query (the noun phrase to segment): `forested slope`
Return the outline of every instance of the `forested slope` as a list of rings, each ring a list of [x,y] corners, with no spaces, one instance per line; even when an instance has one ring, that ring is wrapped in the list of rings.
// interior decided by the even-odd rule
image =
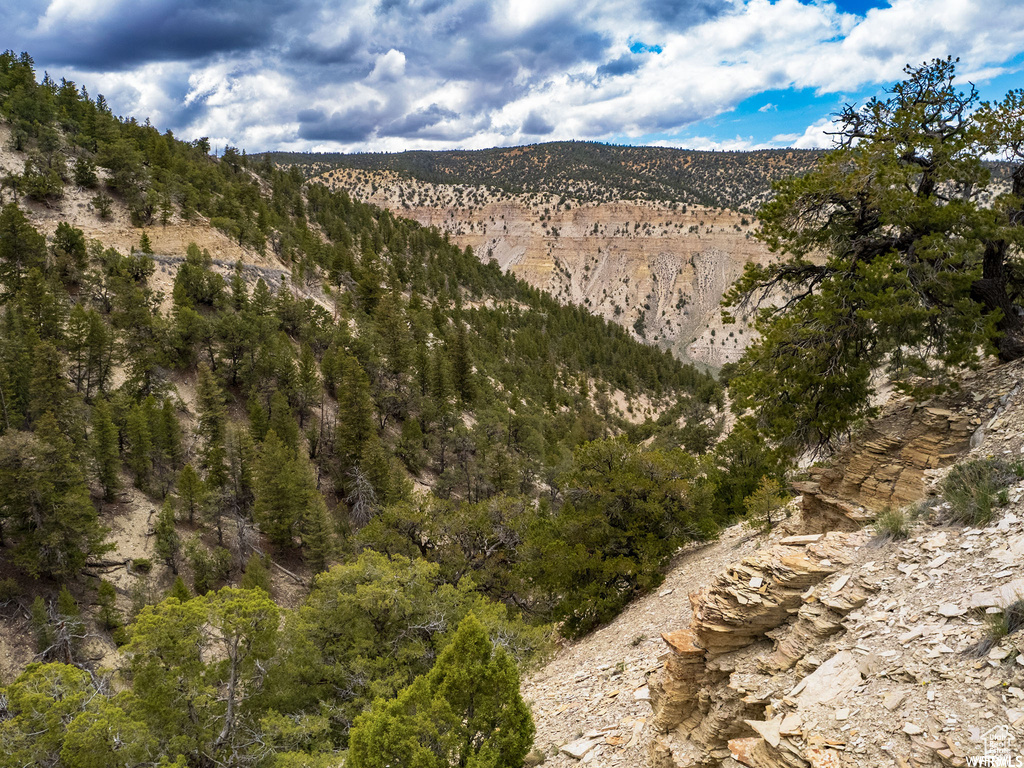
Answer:
[[[821,156],[820,151],[787,149],[744,152],[697,151],[669,148],[620,146],[590,142],[556,142],[543,144],[471,151],[412,151],[392,154],[272,153],[262,154],[277,163],[302,167],[311,176],[336,167],[395,171],[429,183],[491,186],[511,192],[547,192],[585,202],[647,199],[734,209],[750,213],[770,196],[772,182],[810,170]]]
[[[763,447],[736,433],[711,452],[723,399],[717,382],[578,308],[565,307],[430,230],[357,201],[229,148],[221,159],[210,157],[205,140],[186,143],[132,119],[121,119],[71,82],[37,81],[29,56],[0,55],[0,113],[12,139],[0,195],[0,606],[6,643],[29,641],[16,655],[39,662],[6,683],[0,717],[4,765],[321,765],[336,760],[354,725],[371,732],[392,716],[384,699],[446,709],[453,716],[405,726],[410,739],[445,722],[448,756],[491,747],[517,755],[532,733],[509,675],[544,649],[553,621],[569,636],[608,620],[632,597],[657,585],[669,557],[683,541],[707,536],[738,510],[771,462]],[[193,244],[180,253],[153,252],[160,232],[185,225],[214,228],[233,239],[243,257],[232,267]],[[124,215],[138,228],[136,246],[119,249],[103,244],[103,224]],[[654,418],[633,426],[616,413],[614,397],[655,403]],[[126,517],[139,521],[148,557],[125,553],[116,535]],[[94,239],[59,215],[89,200]],[[487,705],[472,702],[473,686],[451,686],[466,675],[489,684]]]

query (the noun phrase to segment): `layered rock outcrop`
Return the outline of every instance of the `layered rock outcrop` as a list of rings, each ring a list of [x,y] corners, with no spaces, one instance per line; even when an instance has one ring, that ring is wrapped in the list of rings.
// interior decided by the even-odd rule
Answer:
[[[981,443],[987,431],[1001,427],[1001,414],[1021,386],[1022,365],[1017,362],[995,371],[978,372],[965,376],[953,392],[924,404],[907,397],[900,398],[887,405],[880,416],[855,435],[823,466],[811,467],[808,480],[795,483],[794,488],[802,497],[804,532],[811,533],[838,530],[856,530],[872,520],[876,513],[887,507],[898,508],[913,504],[929,494],[935,477],[971,448]]]
[[[657,768],[682,768],[741,764],[758,767],[810,766],[803,746],[792,743],[782,735],[785,717],[773,714],[770,693],[747,689],[743,682],[747,670],[782,671],[796,666],[824,638],[838,630],[845,615],[863,604],[875,587],[867,581],[843,576],[826,584],[822,583],[850,560],[850,551],[864,542],[865,534],[836,532],[824,535],[791,537],[745,559],[691,595],[692,617],[689,628],[662,636],[670,649],[664,668],[650,684],[654,728],[662,734],[652,742],[651,759]],[[814,703],[839,691],[854,678],[845,664],[829,663],[805,679],[803,689],[792,693]],[[798,708],[785,726],[796,729],[799,718]],[[774,637],[774,648],[766,645]]]

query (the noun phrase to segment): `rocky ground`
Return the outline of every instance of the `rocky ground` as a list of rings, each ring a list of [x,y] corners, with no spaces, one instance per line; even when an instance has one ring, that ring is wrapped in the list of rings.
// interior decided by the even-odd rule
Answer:
[[[756,551],[764,543],[745,526],[733,526],[712,544],[692,546],[679,555],[659,591],[633,602],[612,624],[562,648],[554,659],[523,682],[523,695],[531,704],[537,729],[535,748],[546,757],[545,766],[569,766],[577,761],[559,748],[577,741],[598,741],[585,754],[587,763],[599,758],[599,764],[642,765],[649,737],[651,712],[647,680],[661,668],[668,651],[660,633],[676,630],[690,620],[691,610],[688,594],[734,561]]]
[[[841,451],[830,469],[818,469],[809,514],[818,511],[822,496],[868,518],[872,511],[857,503],[920,497],[908,539],[894,540],[871,529],[803,533],[817,527],[799,511],[771,535],[755,535],[740,526],[730,529],[715,543],[680,554],[659,593],[637,602],[611,625],[563,650],[523,684],[524,695],[532,702],[538,729],[536,759],[545,758],[545,765],[609,765],[794,767],[968,765],[971,758],[1024,756],[1024,631],[1001,637],[994,631],[1003,610],[1024,595],[1024,472],[1011,473],[1002,505],[990,524],[980,527],[950,524],[948,503],[940,495],[941,481],[953,463],[993,456],[1020,470],[1024,454],[1024,396],[1019,385],[1024,369],[1014,364],[970,375],[965,388],[940,402],[919,404],[897,401],[863,438]],[[861,494],[842,499],[821,493],[822,482],[831,493]],[[849,530],[856,522],[848,515],[841,520]],[[872,483],[873,473],[889,478]]]

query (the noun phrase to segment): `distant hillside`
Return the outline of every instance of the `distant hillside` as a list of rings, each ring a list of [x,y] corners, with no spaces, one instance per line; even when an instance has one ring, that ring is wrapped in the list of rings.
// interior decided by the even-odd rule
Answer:
[[[556,142],[529,146],[471,151],[413,151],[395,154],[273,153],[268,156],[279,164],[301,166],[309,176],[340,167],[367,170],[388,170],[430,183],[492,186],[513,192],[546,192],[588,202],[644,199],[730,208],[751,213],[769,196],[773,181],[809,170],[821,155],[820,151],[788,149],[735,152],[694,151],[669,148],[618,146],[589,142]]]

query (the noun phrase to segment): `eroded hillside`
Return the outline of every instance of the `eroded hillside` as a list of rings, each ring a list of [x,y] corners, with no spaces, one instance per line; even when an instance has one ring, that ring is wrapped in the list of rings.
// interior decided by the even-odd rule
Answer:
[[[726,531],[717,542],[682,552],[659,593],[644,597],[607,627],[565,650],[523,685],[538,721],[537,756],[552,766],[652,765],[657,767],[800,768],[964,766],[984,757],[1014,759],[1024,738],[1024,656],[1019,601],[1024,599],[1024,502],[1022,369],[1018,362],[967,376],[961,393],[927,402],[898,398],[830,462],[799,484],[786,521],[767,536],[740,525]],[[957,487],[981,488],[980,467],[1002,472],[992,492],[992,518],[957,519],[962,503]],[[899,531],[888,509],[907,509]]]
[[[756,224],[751,216],[731,210],[664,202],[621,199],[597,202],[544,193],[511,193],[492,187],[424,183],[389,172],[335,169],[319,177],[329,186],[446,232],[460,246],[470,246],[481,260],[495,259],[500,266],[564,302],[576,304],[625,327],[642,340],[671,350],[682,358],[716,367],[739,358],[751,334],[743,323],[723,327],[718,304],[723,293],[742,272],[744,263],[769,259],[767,248],[753,237]]]

